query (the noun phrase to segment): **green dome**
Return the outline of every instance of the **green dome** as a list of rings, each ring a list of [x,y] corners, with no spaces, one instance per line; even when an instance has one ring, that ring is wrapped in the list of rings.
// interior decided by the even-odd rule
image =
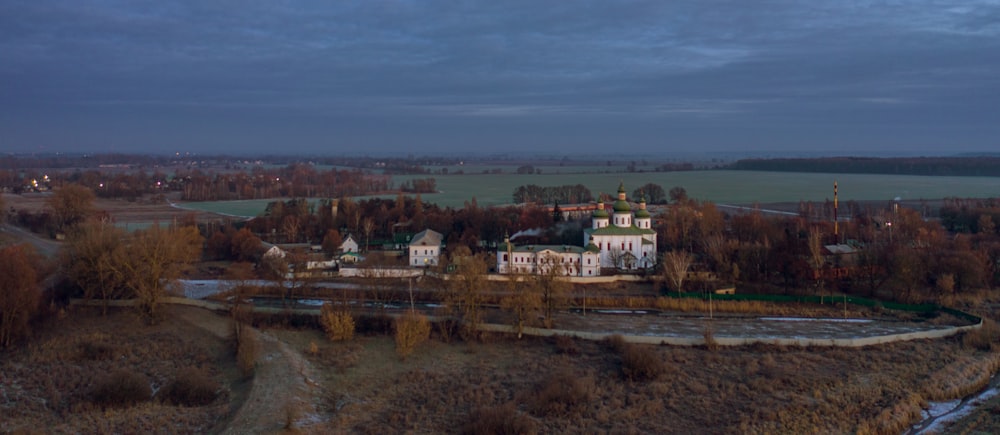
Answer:
[[[623,199],[618,199],[613,205],[613,209],[616,213],[619,212],[630,212],[631,208],[627,201]]]
[[[601,218],[606,219],[610,217],[609,213],[608,213],[604,207],[604,202],[599,200],[597,208],[592,214],[592,218]]]
[[[626,212],[630,212],[631,208],[626,199],[626,194],[625,189],[623,183],[621,183],[618,189],[618,198],[613,205],[613,209],[615,213]]]
[[[637,211],[636,210],[635,217],[636,219],[651,218],[651,214],[645,209],[641,209]]]

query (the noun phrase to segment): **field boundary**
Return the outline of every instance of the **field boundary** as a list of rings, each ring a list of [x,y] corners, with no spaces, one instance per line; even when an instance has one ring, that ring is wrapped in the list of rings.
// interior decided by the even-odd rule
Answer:
[[[938,339],[981,328],[984,320],[973,315],[949,308],[940,308],[944,311],[954,314],[961,314],[961,317],[979,319],[975,324],[922,331],[855,338],[807,338],[713,337],[709,335],[700,337],[670,337],[646,335],[631,335],[530,327],[524,327],[521,334],[540,337],[569,336],[587,340],[599,341],[615,335],[621,336],[626,342],[640,344],[686,346],[705,346],[709,340],[714,344],[722,346],[742,346],[756,344],[769,344],[783,346],[849,347],[853,348],[924,339]],[[179,297],[165,297],[162,302],[168,304],[192,306],[214,311],[228,311],[232,304]],[[289,313],[307,315],[319,315],[319,309],[297,309],[273,307],[253,307],[254,313],[275,314]],[[498,324],[480,324],[477,329],[487,332],[513,334],[518,332],[512,325]],[[104,306],[105,301],[82,299],[70,299],[71,305],[90,306]],[[107,306],[116,307],[129,307],[139,303],[136,299],[107,301]],[[398,314],[386,314],[390,317],[398,317]],[[432,321],[441,320],[430,315]]]

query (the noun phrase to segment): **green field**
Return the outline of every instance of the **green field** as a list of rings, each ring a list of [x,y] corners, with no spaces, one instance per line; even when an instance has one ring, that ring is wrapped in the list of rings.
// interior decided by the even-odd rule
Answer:
[[[726,204],[739,204],[810,201],[822,201],[833,198],[833,181],[838,181],[840,201],[859,200],[890,200],[897,197],[907,200],[953,197],[1000,197],[1000,178],[986,177],[950,177],[862,174],[836,174],[736,171],[698,171],[676,172],[558,174],[546,172],[538,175],[496,174],[434,175],[439,193],[422,195],[424,203],[436,203],[442,206],[459,207],[474,197],[481,206],[512,204],[512,192],[517,186],[529,184],[552,186],[580,183],[586,186],[596,195],[602,192],[614,195],[620,182],[624,182],[629,194],[637,187],[647,183],[660,184],[666,191],[675,186],[683,186],[692,198]],[[239,216],[254,216],[263,211],[269,200],[250,200],[190,203],[184,203],[184,207]],[[406,180],[429,177],[426,175],[393,176],[396,185]]]

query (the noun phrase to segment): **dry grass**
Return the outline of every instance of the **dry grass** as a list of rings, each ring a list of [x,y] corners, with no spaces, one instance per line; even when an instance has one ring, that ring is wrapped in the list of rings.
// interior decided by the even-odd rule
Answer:
[[[339,392],[331,400],[328,421],[308,429],[323,432],[356,432],[405,431],[421,433],[453,432],[458,428],[475,433],[510,433],[508,424],[524,425],[514,432],[563,433],[597,432],[626,433],[659,433],[666,427],[677,433],[702,433],[707,429],[720,433],[895,433],[915,421],[932,388],[950,391],[946,394],[962,394],[967,390],[934,385],[952,378],[975,360],[988,372],[990,365],[982,362],[984,354],[962,345],[961,338],[903,343],[860,349],[781,347],[765,345],[717,349],[630,345],[614,336],[600,343],[577,340],[570,337],[500,341],[489,344],[427,342],[426,350],[412,356],[404,365],[397,360],[391,339],[376,337],[358,338],[353,351],[361,362],[342,371],[320,356],[310,358],[315,368],[329,367],[322,382],[324,390]],[[626,364],[632,366],[631,377],[642,381],[622,382]],[[658,361],[660,369],[649,371],[643,364]],[[345,349],[342,345],[327,342],[329,349]],[[975,385],[978,376],[963,375]]]
[[[174,379],[157,392],[157,398],[166,403],[174,405],[193,407],[204,406],[211,403],[217,398],[220,387],[219,383],[202,370],[191,367],[179,370],[175,375]]]
[[[106,317],[101,317],[98,310],[76,308],[63,318],[53,320],[44,328],[37,331],[31,345],[0,353],[0,390],[5,391],[0,406],[0,433],[41,429],[48,433],[187,433],[208,432],[228,413],[232,396],[229,388],[236,379],[233,359],[226,342],[184,322],[166,321],[156,325],[147,325],[128,311],[113,311]],[[159,400],[150,401],[151,385],[166,385],[182,377],[184,367],[196,368],[215,384],[216,400],[204,406],[178,407]]]

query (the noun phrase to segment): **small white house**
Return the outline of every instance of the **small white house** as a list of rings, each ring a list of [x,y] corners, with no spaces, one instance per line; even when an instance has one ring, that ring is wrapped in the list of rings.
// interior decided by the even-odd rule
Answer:
[[[409,265],[415,267],[427,267],[439,265],[439,258],[441,251],[443,235],[433,230],[427,229],[414,235],[409,244]]]
[[[341,253],[359,252],[359,244],[353,239],[352,235],[348,234],[339,247]]]

